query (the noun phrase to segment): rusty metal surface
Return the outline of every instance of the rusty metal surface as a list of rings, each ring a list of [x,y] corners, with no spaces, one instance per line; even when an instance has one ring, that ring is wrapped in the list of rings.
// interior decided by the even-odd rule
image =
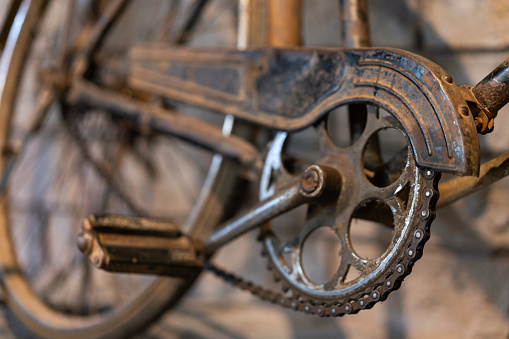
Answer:
[[[444,207],[497,181],[504,178],[509,175],[509,151],[499,156],[486,162],[481,165],[479,177],[461,177],[448,180],[439,185],[440,197],[437,207],[439,208]]]
[[[312,165],[304,171],[301,177],[287,184],[271,196],[263,200],[237,216],[221,225],[219,225],[218,230],[211,234],[203,246],[204,250],[207,254],[211,253],[237,237],[285,212],[305,203],[320,203],[326,205],[337,198],[342,186],[341,182],[342,180],[335,168],[329,166],[317,165]]]
[[[202,262],[199,258],[195,247],[192,241],[182,233],[179,227],[169,220],[140,218],[115,215],[106,215],[102,216],[91,216],[84,220],[82,230],[77,239],[78,246],[83,253],[88,256],[92,264],[99,268],[113,272],[160,274],[183,277],[192,277],[201,272]]]
[[[388,111],[398,120],[371,122],[366,133],[395,126],[407,135],[413,152],[406,163],[407,173],[396,184],[379,190],[363,187],[363,173],[351,163],[358,161],[364,147],[357,146],[351,154],[338,152],[321,160],[329,166],[343,169],[341,178],[346,183],[331,185],[337,189],[343,185],[350,196],[340,196],[338,205],[345,215],[333,220],[343,224],[351,216],[387,223],[376,207],[360,216],[352,212],[352,206],[364,199],[386,199],[399,213],[395,228],[405,238],[399,243],[395,236],[390,248],[391,255],[368,263],[358,258],[352,249],[345,250],[346,258],[334,279],[323,285],[309,283],[304,275],[291,275],[279,266],[280,253],[274,250],[279,244],[269,232],[264,233],[276,278],[290,284],[293,291],[290,296],[262,289],[210,266],[210,270],[263,299],[294,309],[323,316],[337,316],[369,308],[396,289],[422,253],[422,247],[429,236],[429,227],[434,215],[439,173],[417,167],[414,160],[420,165],[460,174],[475,174],[478,169],[478,143],[472,128],[472,114],[449,76],[428,61],[406,52],[384,49],[360,50],[281,50],[249,51],[244,54],[230,52],[220,53],[171,51],[172,57],[155,49],[156,58],[136,65],[149,68],[140,70],[135,81],[145,81],[148,86],[141,89],[230,114],[261,126],[292,132],[321,123],[331,107],[344,104],[352,106],[351,116],[362,112],[365,102]],[[197,266],[190,272],[199,272],[202,262],[196,258],[195,245],[170,222],[165,223],[163,228],[143,223],[151,220],[119,217],[109,222],[93,220],[97,251],[91,259],[104,268],[119,272],[140,272],[186,276],[185,266]],[[232,126],[220,129],[197,120],[175,118],[169,110],[155,110],[146,103],[104,92],[103,88],[80,87],[76,80],[73,94],[80,99],[69,103],[104,108],[118,117],[130,119],[144,128],[146,123],[158,133],[171,135],[206,147],[210,150],[238,160],[243,165],[253,167],[259,164],[258,151],[250,143],[239,137],[229,135]],[[210,251],[279,214],[299,204],[320,202],[325,214],[331,212],[323,200],[314,199],[325,182],[319,165],[313,171],[306,171],[298,184],[287,189],[283,188],[232,221],[223,224],[221,230],[211,236]],[[461,178],[444,186],[447,203],[507,175],[507,154],[481,167],[481,179]],[[344,3],[351,6],[347,21],[353,25],[343,32],[352,40],[351,47],[368,46],[365,1],[352,0]],[[409,207],[403,209],[395,197],[400,187],[411,186],[413,212]],[[360,280],[344,283],[348,265],[360,268],[362,273]],[[79,239],[79,247],[88,253],[90,245],[87,236]],[[309,228],[302,231],[294,242],[300,245],[309,232]],[[262,181],[269,186],[272,180],[270,173],[264,173]],[[347,244],[348,229],[338,230]],[[296,255],[292,260],[293,267],[300,265]],[[321,215],[316,220],[323,221],[327,219]],[[336,189],[329,194],[335,197]]]
[[[268,0],[268,24],[269,28],[268,33],[268,45],[275,47],[288,47],[299,46],[301,43],[301,0],[284,0],[272,1]]]
[[[342,46],[345,48],[350,48],[371,47],[371,41],[369,27],[368,9],[367,0],[338,0],[341,8],[341,18],[340,22],[342,25]]]
[[[237,48],[241,49],[261,47],[266,47],[268,38],[268,5],[267,0],[239,0],[239,21],[237,41]]]
[[[509,102],[509,57],[487,76],[476,85],[472,90],[480,104],[493,115],[496,115],[499,110]]]
[[[358,301],[362,296],[371,294],[386,295],[378,287],[386,284],[385,280],[389,272],[396,269],[396,267],[407,254],[407,249],[411,247],[410,256],[413,260],[417,260],[415,249],[411,244],[414,240],[414,232],[420,242],[429,231],[429,224],[434,217],[433,211],[437,196],[435,186],[439,178],[430,169],[425,172],[417,167],[412,152],[408,150],[393,182],[384,180],[385,175],[375,176],[372,182],[368,182],[363,162],[366,147],[372,136],[382,129],[393,128],[405,133],[402,126],[393,116],[381,117],[377,107],[369,105],[366,126],[358,141],[346,148],[341,148],[331,143],[326,123],[322,122],[315,126],[320,139],[319,158],[316,163],[335,168],[342,179],[342,191],[333,205],[321,205],[308,209],[304,225],[292,233],[293,237],[282,238],[277,232],[265,232],[262,237],[276,280],[282,280],[283,286],[292,289],[292,295],[296,300],[300,296],[305,301],[319,305],[333,305],[340,308]],[[301,256],[305,240],[319,227],[329,227],[339,237],[341,245],[339,266],[332,277],[321,283],[315,282],[306,275]],[[385,222],[383,206],[390,206],[390,226],[392,230],[392,240],[381,256],[371,259],[361,258],[354,249],[351,240],[351,223],[353,218],[363,218],[373,208],[379,222]],[[263,200],[271,196],[272,192],[294,176],[282,161],[286,133],[280,132],[273,141],[266,160],[260,188],[260,196]],[[355,269],[361,273],[358,277],[348,279],[348,271]],[[373,203],[370,209],[359,207],[369,203]],[[365,302],[365,307],[376,301]],[[291,254],[290,259],[282,254]],[[389,169],[380,169],[380,171],[392,171]]]
[[[410,273],[413,265],[421,257],[423,246],[429,237],[430,224],[434,217],[434,209],[438,196],[437,185],[440,175],[430,170],[422,170],[416,167],[410,152],[406,159],[404,171],[393,184],[385,187],[376,187],[364,184],[362,168],[358,168],[365,144],[376,131],[389,127],[403,129],[393,117],[379,118],[376,110],[370,109],[370,115],[366,129],[360,140],[350,148],[340,149],[325,141],[321,143],[321,153],[324,157],[317,162],[336,169],[342,179],[341,193],[334,204],[328,205],[321,204],[309,209],[305,225],[297,231],[296,239],[281,239],[271,228],[265,227],[261,234],[275,279],[282,284],[283,293],[269,290],[226,272],[212,264],[206,264],[205,269],[209,270],[233,285],[249,291],[264,300],[298,311],[321,316],[339,316],[356,313],[361,310],[371,308],[376,302],[384,300],[390,292],[398,288],[404,277]],[[348,225],[358,203],[371,199],[381,199],[390,205],[394,215],[393,241],[381,257],[373,260],[360,260],[349,243],[349,229]],[[322,284],[316,284],[307,277],[301,261],[302,242],[317,228],[323,225],[331,227],[341,239],[341,264],[333,278]],[[287,134],[281,131],[275,138],[268,153],[260,188],[260,198],[266,200],[271,197],[279,195],[279,186],[295,180],[295,176],[288,172],[282,162],[282,150]],[[407,203],[397,198],[394,189],[405,185],[409,183],[410,190]],[[352,280],[345,278],[351,265],[362,271],[362,275]],[[317,126],[320,136],[326,139],[323,123]],[[283,253],[290,255],[284,258]]]
[[[171,111],[160,107],[151,105],[139,100],[132,99],[114,91],[102,88],[90,82],[82,81],[75,81],[70,88],[67,103],[87,107],[101,107],[118,118],[127,119],[136,123],[142,128],[148,128],[163,134],[175,136],[215,152],[223,154],[249,167],[257,168],[261,166],[259,154],[255,147],[244,139],[234,135],[225,135],[221,128],[202,120],[188,116],[175,114]]]
[[[499,110],[509,102],[509,57],[474,87],[470,89],[472,96],[466,95],[471,101],[470,106],[475,108],[473,110],[476,115],[476,124],[479,133],[484,134],[492,132],[494,128],[494,120],[496,117]]]
[[[333,108],[343,104],[359,102],[368,102],[383,108],[396,116],[410,137],[417,163],[421,166],[464,175],[477,175],[479,168],[479,146],[473,118],[458,87],[446,79],[451,78],[437,65],[428,60],[405,51],[390,49],[343,50],[323,49],[308,49],[290,50],[270,49],[241,52],[174,48],[152,46],[133,49],[130,82],[133,87],[227,114],[270,128],[291,131],[298,130],[310,125]]]

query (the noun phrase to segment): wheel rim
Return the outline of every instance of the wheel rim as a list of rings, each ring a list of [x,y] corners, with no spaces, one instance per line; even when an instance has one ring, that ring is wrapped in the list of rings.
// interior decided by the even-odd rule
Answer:
[[[2,207],[4,211],[1,218],[1,230],[0,249],[3,274],[3,283],[6,288],[8,301],[18,316],[28,322],[29,327],[41,335],[54,337],[59,334],[79,333],[83,335],[98,336],[106,335],[120,329],[125,333],[129,333],[141,325],[146,317],[146,323],[152,316],[149,311],[145,316],[137,314],[141,309],[163,309],[178,298],[169,296],[179,294],[189,286],[192,281],[186,281],[179,279],[156,279],[151,286],[145,289],[135,298],[128,302],[128,306],[111,312],[101,313],[84,318],[58,312],[51,308],[44,302],[39,297],[25,277],[16,254],[15,242],[12,237],[8,214],[12,214],[12,205],[18,205],[12,195],[8,194],[2,198]],[[25,12],[24,24],[20,13],[18,23],[21,24],[18,39],[13,41],[13,50],[11,55],[14,59],[28,49],[30,44],[30,39],[24,36],[36,22],[44,7],[42,2],[35,2],[25,1],[19,12]],[[10,110],[11,102],[14,95],[4,88],[0,92],[2,96],[1,106],[2,117],[5,127],[9,118],[6,113]],[[17,73],[17,68],[22,68],[22,64],[12,67],[13,59],[4,52],[2,60],[4,64],[8,64],[14,71],[10,74]],[[128,324],[124,319],[136,315],[139,321]],[[6,83],[16,84],[17,80],[8,79]],[[8,139],[12,135],[5,135],[3,140]],[[158,300],[155,295],[165,296]],[[12,191],[19,192],[14,185]],[[181,217],[181,223],[186,222]],[[197,192],[193,198],[197,199]],[[6,197],[10,198],[10,204]],[[7,164],[3,160],[3,165]]]

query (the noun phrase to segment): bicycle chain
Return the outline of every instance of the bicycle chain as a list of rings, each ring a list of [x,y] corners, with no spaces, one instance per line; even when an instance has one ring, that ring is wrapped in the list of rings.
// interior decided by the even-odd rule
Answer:
[[[327,317],[358,313],[361,309],[370,309],[377,301],[384,301],[391,292],[399,288],[404,278],[411,273],[414,264],[422,255],[424,245],[430,237],[430,226],[435,217],[436,203],[439,197],[438,184],[441,174],[427,168],[424,172],[425,179],[423,207],[420,212],[419,224],[414,232],[411,243],[407,246],[404,257],[396,261],[394,267],[381,279],[371,285],[370,292],[364,291],[355,296],[349,297],[347,302],[340,302],[336,301],[328,302],[321,300],[306,299],[299,290],[293,287],[288,283],[283,283],[283,290],[285,294],[267,289],[228,272],[210,263],[205,264],[204,268],[234,286],[250,292],[261,299],[293,310]],[[275,281],[285,281],[273,264],[269,258],[269,269],[273,269]],[[291,291],[291,295],[288,295],[287,291]]]

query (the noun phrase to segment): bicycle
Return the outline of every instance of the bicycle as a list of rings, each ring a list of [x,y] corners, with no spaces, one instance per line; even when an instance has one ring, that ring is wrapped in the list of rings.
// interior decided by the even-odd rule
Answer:
[[[477,132],[492,131],[495,112],[508,100],[505,89],[480,100],[493,75],[473,89],[457,86],[439,66],[408,52],[389,49],[263,49],[248,51],[167,47],[159,42],[171,39],[176,45],[191,42],[198,18],[204,13],[208,1],[197,1],[182,18],[170,11],[166,17],[160,8],[180,9],[171,3],[146,5],[117,0],[91,2],[90,10],[75,2],[13,1],[7,26],[0,36],[6,38],[0,63],[0,73],[5,75],[0,104],[3,147],[1,188],[4,196],[0,240],[2,278],[7,302],[15,314],[37,335],[55,338],[68,336],[97,337],[121,336],[133,333],[153,321],[182,297],[204,268],[266,300],[303,312],[326,316],[339,316],[370,308],[396,290],[422,254],[435,212],[440,171],[466,175],[478,175],[480,159]],[[265,290],[217,268],[207,260],[223,245],[253,228],[258,228],[275,278],[283,283],[283,293]],[[332,276],[315,275],[301,257],[307,239],[324,226],[340,236],[341,255]],[[390,227],[385,250],[374,254],[352,244],[352,219],[373,221]],[[261,44],[262,23],[256,5],[244,3],[241,48]],[[305,224],[290,236],[267,224],[271,218],[306,205]],[[445,193],[448,203],[498,178],[486,170],[500,167],[500,160],[483,165],[481,179],[463,179],[469,188]],[[298,20],[292,15],[270,21],[294,28],[273,30],[272,45],[296,45]],[[153,10],[144,28],[127,35],[134,47],[122,45],[129,16]],[[300,131],[317,134],[318,146],[306,154],[289,140]],[[77,244],[90,259],[92,266],[74,248],[75,232],[64,227],[89,214]],[[47,17],[67,6],[71,12],[88,12],[93,20],[69,15],[63,22],[49,23]],[[366,9],[349,1],[345,27],[367,27],[355,14]],[[259,202],[242,202],[243,184],[259,180]],[[81,274],[81,287],[66,299],[57,288]],[[351,129],[337,139],[334,126],[345,124],[334,117],[346,109]],[[35,108],[28,110],[21,105],[31,104],[25,86],[35,86],[41,81]],[[389,139],[399,139],[394,153],[383,149],[385,129],[394,132]],[[344,32],[354,48],[366,45],[366,35]],[[187,198],[174,200],[171,206],[156,197],[175,190]],[[61,258],[49,242],[61,245],[65,237],[71,257]],[[66,174],[47,177],[29,166],[44,166]],[[67,188],[60,182],[77,171],[81,180]],[[162,164],[155,155],[171,152],[176,161]],[[164,278],[117,274],[121,272],[171,275]],[[170,26],[184,18],[176,35],[168,33]],[[55,152],[62,158],[59,169],[51,162]],[[115,295],[123,283],[131,296]],[[112,275],[93,269],[92,265],[118,273]],[[506,62],[495,75],[505,78]],[[147,45],[147,35],[160,44]],[[24,82],[24,77],[35,77],[36,83]],[[85,29],[77,31],[74,23],[84,24]],[[89,285],[97,283],[100,295]],[[135,170],[136,180],[126,180]],[[104,210],[116,216],[101,216]],[[49,51],[57,54],[48,61]],[[132,215],[160,218],[126,217]],[[25,219],[34,218],[32,226]]]

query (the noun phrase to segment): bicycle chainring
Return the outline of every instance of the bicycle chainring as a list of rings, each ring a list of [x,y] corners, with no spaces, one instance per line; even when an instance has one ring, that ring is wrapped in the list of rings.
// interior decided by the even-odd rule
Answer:
[[[261,237],[275,280],[281,282],[284,294],[274,294],[246,285],[255,294],[263,298],[294,309],[324,316],[336,316],[371,308],[376,302],[385,300],[390,292],[398,289],[404,278],[410,273],[415,262],[421,257],[423,248],[430,235],[430,226],[435,216],[435,208],[439,193],[437,188],[440,174],[430,169],[419,168],[416,164],[410,144],[403,128],[393,115],[382,116],[380,108],[368,104],[366,111],[365,126],[355,142],[346,147],[338,147],[331,139],[328,118],[314,125],[318,138],[317,164],[334,167],[342,176],[342,188],[337,202],[326,206],[308,205],[304,224],[295,227],[291,236],[280,236],[277,228],[265,227]],[[302,254],[304,245],[313,232],[323,227],[333,231],[340,243],[339,264],[333,275],[324,281],[314,281],[307,273]],[[273,140],[269,149],[261,179],[260,196],[262,200],[270,196],[279,188],[299,174],[292,172],[306,159],[293,159],[293,166],[284,152],[288,134],[280,131]],[[352,220],[375,221],[393,229],[390,243],[382,254],[369,258],[359,254],[352,242],[352,232],[357,225]],[[378,132],[394,128],[401,132],[408,145],[387,161],[381,159]],[[352,270],[356,272],[352,277],[347,273]],[[337,252],[329,256],[338,256]]]

